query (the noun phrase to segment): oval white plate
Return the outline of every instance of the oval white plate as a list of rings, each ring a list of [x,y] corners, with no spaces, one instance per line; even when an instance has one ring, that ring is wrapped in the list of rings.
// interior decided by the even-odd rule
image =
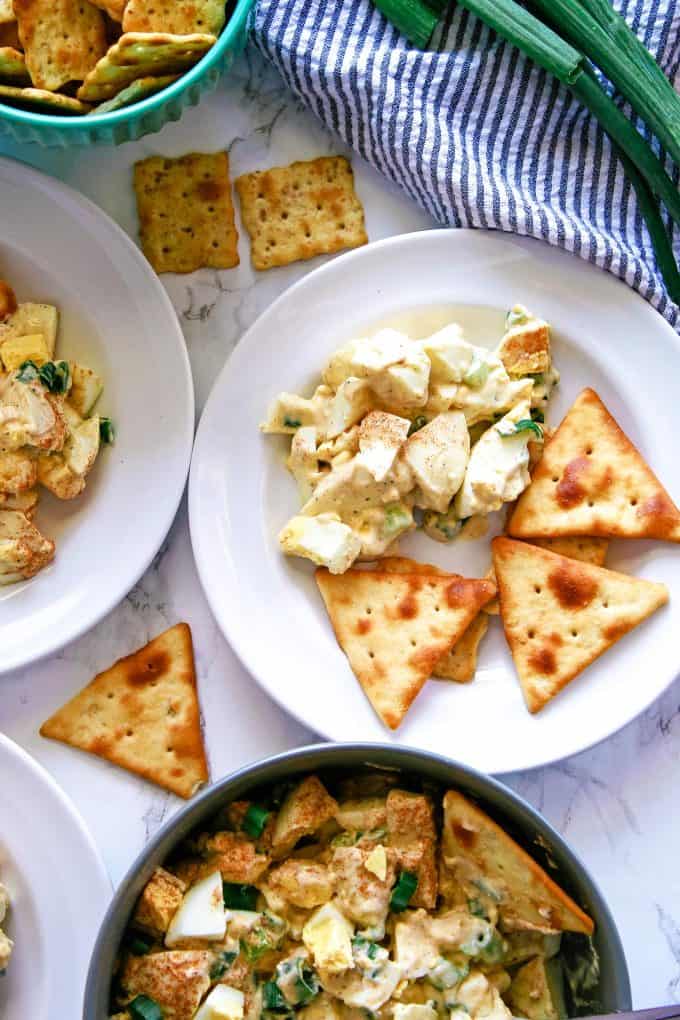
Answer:
[[[613,542],[607,564],[669,585],[672,602],[601,658],[536,717],[527,713],[498,618],[493,620],[481,649],[476,681],[465,686],[429,681],[396,733],[389,733],[373,713],[334,638],[308,562],[281,556],[275,536],[298,507],[296,487],[284,464],[288,442],[257,432],[270,402],[280,389],[309,393],[327,356],[346,340],[378,325],[396,324],[427,332],[461,314],[469,335],[478,342],[497,343],[506,309],[520,300],[554,325],[554,358],[563,375],[547,419],[557,424],[583,386],[595,387],[676,499],[680,500],[680,468],[672,435],[663,425],[680,405],[680,341],[671,328],[634,292],[605,273],[543,244],[482,231],[451,230],[405,235],[360,249],[318,269],[284,294],[246,333],[215,385],[198,430],[190,481],[190,524],[196,560],[206,594],[224,634],[251,673],[278,702],[314,730],[335,740],[390,740],[450,755],[481,770],[498,773],[541,765],[576,752],[608,736],[648,706],[674,678],[680,659],[674,640],[680,626],[680,550],[677,545]],[[402,552],[470,576],[482,576],[490,563],[489,538],[440,546],[419,533],[402,542]]]
[[[84,494],[73,502],[60,502],[42,491],[36,524],[56,542],[56,559],[30,582],[0,588],[0,674],[54,652],[92,627],[126,595],[155,556],[174,518],[187,477],[194,427],[193,387],[187,352],[177,317],[160,282],[128,236],[97,207],[61,183],[19,163],[0,158],[1,227],[0,232],[0,276],[14,285],[19,299],[55,303],[61,311],[57,356],[84,361],[104,376],[105,390],[96,410],[113,418],[118,432],[115,446],[102,449]]]
[[[96,935],[113,891],[97,849],[75,808],[48,774],[14,743],[0,734],[0,880],[8,888],[12,906],[3,927],[15,944],[8,970],[0,980],[0,1016],[4,1018],[30,1018],[34,1020],[80,1016],[86,973]]]

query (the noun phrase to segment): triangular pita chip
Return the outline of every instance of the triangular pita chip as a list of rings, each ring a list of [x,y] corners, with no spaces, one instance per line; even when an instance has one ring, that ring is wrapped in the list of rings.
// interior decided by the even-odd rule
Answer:
[[[573,931],[591,935],[594,929],[592,920],[503,829],[478,807],[457,791],[451,790],[444,795],[443,807],[442,856],[444,865],[463,884],[473,882],[476,875],[484,875],[484,882],[499,900],[498,907],[501,925],[506,930],[533,930],[546,932]]]
[[[529,544],[501,537],[494,540],[492,546],[504,629],[529,711],[537,712],[584,669],[623,636],[669,600],[665,585],[629,576],[568,558]]]
[[[488,628],[488,620],[486,615],[490,602],[484,608],[484,613],[480,612],[470,623],[451,649],[439,658],[433,669],[433,676],[438,679],[450,680],[459,683],[469,683],[474,679],[479,645]],[[392,556],[379,560],[379,570],[391,573],[433,574],[440,576],[447,576],[445,571],[431,564],[422,564],[406,557]],[[492,577],[486,577],[495,583]]]
[[[495,586],[487,581],[448,575],[403,574],[351,569],[341,575],[333,575],[321,568],[315,575],[337,638],[375,711],[391,729],[396,729],[440,658],[455,643],[482,606],[495,594]]]
[[[97,755],[147,779],[187,799],[209,778],[201,731],[191,632],[188,624],[180,623],[162,633],[143,648],[117,662],[109,669],[95,677],[93,681],[44,723],[40,730],[42,736],[57,740]]]
[[[638,451],[626,436],[593,390],[587,388],[579,396],[548,444],[533,474],[532,481],[520,498],[508,526],[508,535],[519,538],[585,535],[600,537],[650,538],[680,542],[680,512]]]

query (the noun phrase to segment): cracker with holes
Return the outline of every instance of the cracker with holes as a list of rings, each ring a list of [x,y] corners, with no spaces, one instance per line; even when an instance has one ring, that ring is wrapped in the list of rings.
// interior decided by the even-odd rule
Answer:
[[[120,23],[122,22],[127,0],[91,0],[95,5],[106,13],[110,17],[112,21]]]
[[[666,585],[632,577],[569,558],[527,543],[501,537],[492,542],[494,565],[499,591],[502,622],[528,709],[533,713],[538,712],[589,665],[621,638],[668,601]]]
[[[332,575],[325,569],[316,570],[316,579],[337,639],[365,693],[377,714],[391,730],[398,727],[439,660],[457,641],[485,603],[495,594],[495,586],[484,580],[462,578],[456,575],[435,575],[391,573],[350,568],[344,574]]]
[[[202,737],[191,633],[187,624],[181,623],[162,633],[143,648],[117,662],[109,669],[95,677],[93,681],[41,726],[41,735],[89,752],[143,777],[186,799],[208,780],[208,769]]]
[[[14,23],[16,19],[13,7],[13,0],[0,0],[0,25],[8,25]]]
[[[225,24],[225,0],[127,0],[122,21],[124,32],[164,32],[182,35],[197,33],[209,33],[217,36]]]
[[[192,153],[174,160],[155,156],[136,164],[134,168],[134,182],[140,226],[140,237],[143,250],[156,272],[189,273],[201,267],[230,268],[239,264],[238,237],[234,222],[234,213],[230,190],[228,157],[225,152],[211,154]]]
[[[98,102],[109,99],[128,85],[142,77],[183,73],[199,61],[215,42],[217,37],[208,34],[174,35],[166,33],[125,33],[108,50],[86,77],[77,94],[78,99],[87,102]]]
[[[533,474],[531,484],[520,497],[508,526],[508,534],[517,538],[580,536],[635,538],[649,538],[680,542],[680,512],[639,452],[592,389],[586,389],[578,397],[548,444]]]
[[[26,64],[35,88],[53,92],[69,82],[82,81],[107,50],[104,18],[101,11],[86,0],[14,0],[14,10],[17,19],[19,35],[25,54]]]
[[[251,258],[254,269],[263,270],[366,244],[368,239],[365,230],[363,208],[355,192],[351,165],[345,157],[323,157],[313,160],[243,175],[236,180],[235,185],[240,199],[242,219],[251,239]]]
[[[451,649],[444,653],[434,666],[432,672],[435,678],[449,680],[460,683],[468,683],[473,680],[476,672],[478,648],[488,628],[488,619],[481,610],[470,623]],[[422,564],[406,557],[388,556],[379,561],[379,570],[390,573],[417,574],[430,574],[442,576],[454,576],[431,564]]]

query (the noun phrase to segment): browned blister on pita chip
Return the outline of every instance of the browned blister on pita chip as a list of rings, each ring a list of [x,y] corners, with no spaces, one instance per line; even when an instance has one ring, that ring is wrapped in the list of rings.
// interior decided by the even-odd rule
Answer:
[[[506,931],[537,931],[546,933],[572,931],[592,935],[594,928],[593,921],[503,829],[475,804],[457,791],[451,790],[445,794],[443,803],[442,856],[444,866],[452,871],[463,885],[473,883],[476,876],[482,877],[498,906],[500,925]]]
[[[141,776],[187,799],[208,779],[208,767],[202,738],[191,633],[187,624],[181,623],[167,630],[138,651],[118,661],[109,669],[95,677],[93,681],[44,723],[40,730],[41,735],[89,752]]]
[[[86,0],[14,0],[14,9],[18,24],[19,36],[25,52],[26,63],[33,85],[38,89],[55,91],[70,81],[82,81],[106,51],[106,38],[104,21],[101,11]]]
[[[627,437],[594,391],[587,388],[581,393],[544,450],[543,456],[534,471],[531,484],[520,497],[508,526],[508,534],[517,538],[579,536],[637,538],[652,538],[680,542],[680,512],[636,448]]]
[[[530,544],[500,537],[492,543],[495,570],[499,591],[503,625],[529,712],[536,713],[599,656],[668,600],[668,591],[664,585],[629,576],[568,558]]]
[[[374,709],[388,727],[396,729],[441,657],[459,638],[480,609],[495,593],[495,586],[486,581],[450,575],[403,574],[351,569],[340,575],[332,575],[324,569],[316,571],[316,578],[337,638]]]

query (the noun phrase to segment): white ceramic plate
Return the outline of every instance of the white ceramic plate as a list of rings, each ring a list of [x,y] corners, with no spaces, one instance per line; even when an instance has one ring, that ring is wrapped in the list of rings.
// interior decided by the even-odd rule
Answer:
[[[215,385],[198,430],[190,482],[190,523],[195,554],[204,589],[222,630],[250,672],[279,703],[313,729],[335,740],[390,740],[446,754],[482,770],[497,773],[541,765],[576,752],[610,735],[649,705],[675,677],[680,661],[676,638],[680,625],[680,548],[665,543],[613,542],[608,565],[668,584],[671,604],[620,642],[535,717],[527,712],[497,617],[482,645],[477,678],[467,687],[430,681],[419,695],[398,732],[390,734],[373,713],[334,638],[309,562],[282,557],[275,540],[280,527],[298,508],[296,486],[284,466],[288,442],[257,432],[270,402],[280,389],[309,393],[324,362],[341,343],[379,325],[393,324],[424,334],[456,317],[473,340],[493,346],[501,335],[505,310],[519,300],[554,324],[554,358],[562,374],[547,420],[557,424],[583,386],[595,387],[676,499],[680,502],[680,465],[670,423],[680,402],[680,339],[646,302],[609,275],[543,244],[480,231],[450,230],[407,235],[368,246],[319,268],[283,295],[245,335]],[[490,562],[489,538],[443,546],[418,533],[402,541],[402,552],[470,576],[483,576]]]
[[[0,880],[8,888],[12,906],[3,927],[15,944],[8,971],[0,980],[0,1018],[46,1020],[80,1016],[88,964],[97,932],[111,897],[111,885],[97,849],[75,808],[46,772],[13,742],[0,734]]]
[[[55,562],[29,582],[0,588],[0,673],[26,664],[55,651],[89,629],[125,596],[155,556],[174,518],[188,472],[194,425],[193,387],[187,353],[177,318],[160,282],[129,238],[99,209],[66,186],[19,163],[0,158],[1,225],[0,230],[0,274],[15,287],[19,300],[45,301],[58,305],[61,319],[57,356],[87,363],[105,378],[105,390],[96,410],[113,418],[117,429],[116,445],[102,450],[83,495],[69,504],[42,494],[35,523],[57,543]]]

